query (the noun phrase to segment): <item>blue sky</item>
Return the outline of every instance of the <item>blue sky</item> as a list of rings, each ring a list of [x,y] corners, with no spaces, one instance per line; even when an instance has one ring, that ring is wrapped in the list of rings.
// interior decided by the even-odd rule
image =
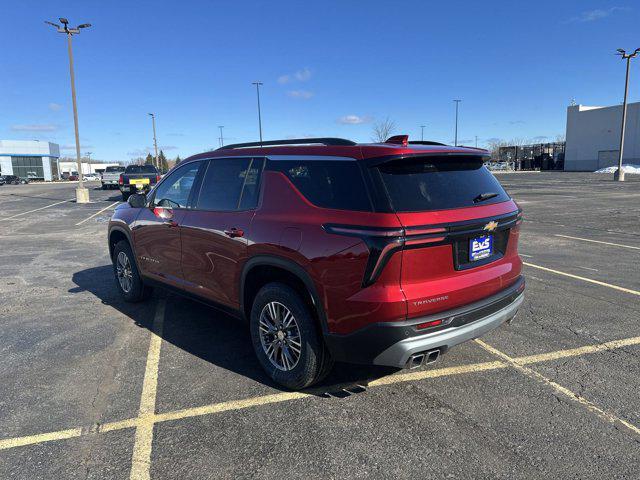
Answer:
[[[149,112],[156,112],[159,143],[169,158],[191,155],[218,145],[218,125],[224,125],[225,143],[258,139],[254,80],[265,82],[261,92],[264,139],[310,136],[337,136],[370,142],[373,122],[388,117],[398,125],[398,131],[419,138],[422,123],[426,138],[451,143],[454,129],[454,98],[461,98],[459,138],[470,145],[477,134],[480,146],[492,138],[554,138],[565,130],[566,107],[572,99],[591,106],[621,103],[625,65],[614,53],[617,47],[632,50],[640,46],[640,3],[629,1],[458,1],[215,1],[67,1],[7,0],[2,7],[0,97],[0,139],[44,139],[59,143],[67,156],[73,154],[73,127],[65,37],[42,22],[64,16],[74,24],[89,22],[94,26],[74,38],[74,44],[82,152],[92,151],[92,158],[123,161],[146,153],[153,144]],[[640,58],[633,66],[630,100],[640,101]]]

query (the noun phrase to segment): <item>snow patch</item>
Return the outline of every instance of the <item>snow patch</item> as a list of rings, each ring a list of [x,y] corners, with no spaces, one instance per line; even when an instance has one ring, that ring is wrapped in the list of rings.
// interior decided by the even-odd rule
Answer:
[[[640,165],[632,164],[623,164],[622,169],[625,174],[640,174]],[[593,173],[606,173],[611,174],[616,172],[618,168],[617,166],[612,166],[597,170]]]

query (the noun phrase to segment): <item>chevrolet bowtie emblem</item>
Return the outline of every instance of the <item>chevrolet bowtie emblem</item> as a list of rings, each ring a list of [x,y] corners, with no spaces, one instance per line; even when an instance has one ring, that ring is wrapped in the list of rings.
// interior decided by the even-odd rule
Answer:
[[[490,222],[486,224],[483,228],[486,231],[494,231],[498,227],[498,223],[494,221],[490,221]]]

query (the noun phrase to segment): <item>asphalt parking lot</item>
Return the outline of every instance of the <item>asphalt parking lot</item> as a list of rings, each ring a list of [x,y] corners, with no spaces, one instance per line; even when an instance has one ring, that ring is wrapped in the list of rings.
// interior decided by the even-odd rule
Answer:
[[[148,304],[124,304],[116,291],[106,247],[106,223],[120,192],[100,190],[92,183],[91,205],[74,204],[74,184],[0,186],[0,478],[132,478],[136,479],[263,478],[638,478],[640,463],[640,180],[630,175],[624,184],[613,183],[608,175],[557,173],[500,174],[499,178],[525,211],[520,250],[526,263],[527,290],[525,303],[514,323],[450,351],[433,366],[412,372],[338,365],[323,385],[308,392],[284,392],[266,378],[254,357],[245,327],[211,308],[159,291]]]

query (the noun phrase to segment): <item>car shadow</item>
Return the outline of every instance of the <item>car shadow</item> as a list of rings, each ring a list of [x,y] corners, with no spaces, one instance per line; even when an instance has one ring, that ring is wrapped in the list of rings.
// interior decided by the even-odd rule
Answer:
[[[255,357],[248,328],[244,322],[207,305],[188,299],[161,289],[154,289],[154,298],[166,298],[165,315],[162,334],[163,339],[186,352],[219,367],[246,377],[275,389],[286,390],[271,380],[262,369]],[[73,274],[72,280],[78,286],[69,290],[70,294],[87,291],[99,298],[103,304],[111,306],[131,319],[136,325],[149,330],[153,329],[154,308],[149,308],[149,302],[133,303],[124,302],[114,282],[112,265],[105,265],[79,271]],[[332,371],[324,381],[306,390],[306,393],[324,397],[345,397],[364,391],[369,381],[394,373],[399,369],[386,367],[336,364]]]

